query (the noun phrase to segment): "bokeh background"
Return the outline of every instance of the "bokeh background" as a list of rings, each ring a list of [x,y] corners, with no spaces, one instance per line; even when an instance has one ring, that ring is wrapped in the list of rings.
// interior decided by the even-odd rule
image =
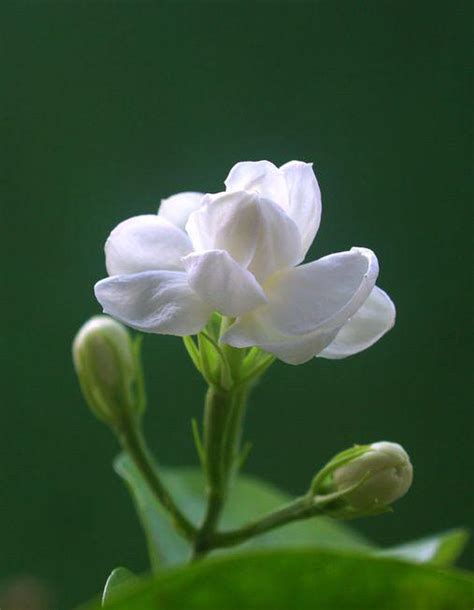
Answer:
[[[70,343],[79,325],[100,310],[92,294],[93,283],[104,275],[103,244],[111,228],[128,216],[155,211],[161,198],[182,190],[219,191],[230,167],[239,160],[269,159],[279,164],[295,158],[314,162],[323,195],[323,220],[312,258],[360,244],[375,249],[381,263],[380,285],[390,293],[399,308],[396,328],[368,352],[344,361],[317,360],[296,368],[276,363],[253,397],[246,432],[255,445],[246,469],[296,493],[303,491],[320,463],[352,443],[386,439],[399,441],[409,450],[416,469],[415,485],[393,514],[359,522],[356,526],[384,545],[468,523],[472,516],[472,481],[470,297],[472,176],[470,90],[470,2],[336,1],[307,3],[199,3],[85,2],[2,2],[2,150],[2,407],[0,411],[0,579],[17,583],[44,581],[63,609],[98,592],[111,568],[121,563],[137,571],[146,569],[145,545],[128,495],[110,466],[118,447],[109,432],[88,413],[79,393],[70,360]],[[190,433],[190,417],[199,416],[204,387],[176,337],[147,336],[144,344],[150,399],[148,418],[149,437],[162,463],[179,465],[197,462]]]

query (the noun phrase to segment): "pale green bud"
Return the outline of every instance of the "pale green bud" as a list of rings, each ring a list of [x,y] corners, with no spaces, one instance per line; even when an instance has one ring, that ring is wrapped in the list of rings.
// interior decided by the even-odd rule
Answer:
[[[72,349],[74,364],[84,396],[92,412],[100,419],[110,424],[119,424],[124,415],[137,414],[143,409],[143,401],[139,391],[141,386],[141,370],[137,354],[130,335],[123,325],[109,317],[100,315],[92,318],[81,327],[74,340]]]
[[[368,445],[362,454],[334,469],[332,473],[332,491],[337,492],[352,488],[344,497],[344,501],[353,509],[357,511],[364,511],[379,507],[387,507],[406,493],[412,484],[413,476],[413,469],[408,455],[400,444],[383,441]]]

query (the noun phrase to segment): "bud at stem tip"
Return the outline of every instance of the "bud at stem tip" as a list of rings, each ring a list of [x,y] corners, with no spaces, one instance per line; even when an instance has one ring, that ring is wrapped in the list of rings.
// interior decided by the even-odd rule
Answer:
[[[370,445],[365,453],[335,470],[332,476],[335,490],[341,490],[352,486],[363,480],[360,485],[345,496],[345,500],[356,510],[367,510],[372,508],[388,506],[405,494],[411,486],[413,478],[413,469],[408,455],[400,444],[382,441]]]
[[[134,392],[140,373],[139,365],[131,337],[125,327],[118,322],[106,316],[95,316],[83,325],[74,339],[72,352],[74,364],[84,396],[92,412],[100,419],[110,424],[116,424],[125,413],[138,412],[142,407]]]

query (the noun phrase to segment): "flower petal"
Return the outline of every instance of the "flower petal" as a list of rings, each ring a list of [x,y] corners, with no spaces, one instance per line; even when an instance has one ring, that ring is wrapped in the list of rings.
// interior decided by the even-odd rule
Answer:
[[[226,189],[228,192],[239,191],[252,191],[256,192],[262,196],[275,202],[286,210],[288,207],[288,196],[286,180],[284,176],[274,164],[268,161],[259,161],[255,162],[240,162],[234,165],[225,181]]]
[[[394,326],[396,313],[395,306],[388,295],[378,287],[374,287],[368,298],[360,308],[340,330],[333,341],[318,356],[330,359],[344,358],[364,350],[371,346]]]
[[[268,344],[282,341],[286,337],[303,336],[320,329],[327,330],[339,329],[363,304],[372,290],[378,273],[378,264],[374,252],[363,248],[353,248],[349,251],[330,255],[313,262],[275,274],[264,286],[269,303],[255,311],[240,317],[227,332],[224,340],[237,347]]]
[[[279,168],[267,161],[237,163],[231,170],[225,182],[228,192],[243,190],[257,192],[262,197],[272,200],[285,210],[295,223],[300,231],[303,254],[303,258],[309,248],[319,227],[321,215],[321,196],[319,187],[311,164],[298,161],[290,161]]]
[[[287,213],[293,220],[297,226],[300,232],[303,250],[305,255],[311,245],[318,230],[321,217],[321,193],[311,164],[298,161],[291,161],[280,167],[280,172],[285,176],[288,192],[288,200]]]
[[[130,275],[118,275],[99,281],[95,286],[95,295],[106,313],[139,331],[182,336],[196,334],[203,328],[212,312],[212,307],[204,303],[200,298],[189,286],[185,272],[165,271],[148,271]]]
[[[301,242],[298,229],[295,224],[278,205],[253,193],[242,191],[230,193],[224,193],[212,196],[206,196],[204,205],[190,216],[186,229],[197,252],[218,249],[227,251],[235,261],[253,273],[259,282],[281,268],[294,265],[301,261]]]
[[[213,250],[202,253],[191,253],[183,259],[183,264],[188,274],[188,283],[202,299],[223,315],[235,317],[250,311],[267,302],[265,294],[262,288],[255,278],[252,273],[242,267],[224,250]]]
[[[220,194],[216,196],[206,195],[203,206],[197,211],[191,214],[186,226],[186,230],[190,238],[195,251],[199,252],[216,249],[225,249],[240,264],[245,267],[251,262],[255,251],[258,232],[258,209],[256,203],[256,196],[241,192],[226,194]]]
[[[106,267],[109,275],[138,273],[143,271],[163,269],[173,270],[182,269],[181,258],[192,250],[191,242],[185,233],[167,220],[154,215],[143,215],[130,218],[120,223],[111,233],[105,245]]]
[[[158,211],[158,215],[168,220],[175,225],[184,230],[186,224],[190,214],[199,208],[204,196],[202,193],[194,192],[183,192],[174,195],[162,200]]]
[[[320,330],[307,335],[290,338],[286,337],[283,341],[274,343],[264,344],[258,346],[263,350],[273,354],[285,363],[296,365],[306,362],[322,351],[326,346],[332,342],[337,333],[337,329],[328,331]]]
[[[275,327],[260,328],[261,334],[260,339],[265,332],[265,339],[257,343],[249,334],[249,328],[244,329],[248,332],[242,332],[242,327],[239,328],[239,321],[226,332],[222,338],[223,342],[239,348],[244,348],[256,345],[265,351],[273,354],[281,360],[290,364],[300,364],[306,362],[315,356],[334,340],[340,328],[327,330],[323,328],[307,334],[303,335],[288,336],[278,332]]]

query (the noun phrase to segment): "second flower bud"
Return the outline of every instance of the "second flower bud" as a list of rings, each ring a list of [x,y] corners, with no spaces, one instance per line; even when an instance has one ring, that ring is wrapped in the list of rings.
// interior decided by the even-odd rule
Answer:
[[[348,517],[381,512],[388,509],[393,502],[403,496],[411,486],[413,478],[413,468],[408,455],[400,444],[383,441],[368,445],[356,446],[337,455],[317,474],[313,481],[311,491],[312,495],[330,495],[335,498],[334,509],[334,516]]]
[[[92,412],[100,419],[110,425],[118,426],[124,416],[137,416],[144,408],[144,399],[141,378],[142,374],[137,352],[129,332],[123,325],[109,317],[100,315],[92,318],[81,327],[73,342],[73,360],[83,394]]]

